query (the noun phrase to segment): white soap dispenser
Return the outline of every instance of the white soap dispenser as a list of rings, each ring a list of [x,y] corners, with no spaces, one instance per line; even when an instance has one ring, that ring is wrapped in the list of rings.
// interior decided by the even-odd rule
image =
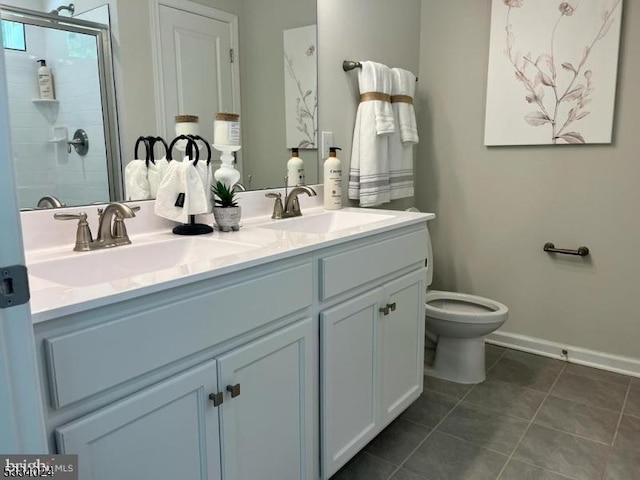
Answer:
[[[299,185],[305,185],[305,175],[304,164],[303,160],[299,156],[299,149],[295,147],[291,149],[291,157],[287,163],[287,187],[293,187]]]
[[[324,161],[324,208],[326,209],[333,210],[342,208],[342,167],[341,162],[336,155],[336,150],[342,150],[338,147],[330,147],[329,157]]]
[[[46,62],[43,58],[39,60],[36,60],[40,63],[40,67],[38,69],[38,82],[40,98],[48,100],[52,100],[55,98],[54,93],[52,76],[51,69],[46,66]]]

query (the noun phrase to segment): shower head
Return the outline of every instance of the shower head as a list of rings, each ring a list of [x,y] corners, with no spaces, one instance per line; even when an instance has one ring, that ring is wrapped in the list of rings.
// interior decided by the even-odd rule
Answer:
[[[54,9],[49,12],[50,14],[59,15],[62,10],[67,10],[70,14],[72,17],[75,11],[75,6],[72,2],[67,6],[63,5],[58,7]]]

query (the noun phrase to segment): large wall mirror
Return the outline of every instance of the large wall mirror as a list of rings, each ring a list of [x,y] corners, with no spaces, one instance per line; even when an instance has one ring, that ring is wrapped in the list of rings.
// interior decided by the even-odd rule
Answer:
[[[117,122],[87,122],[90,109],[86,101],[64,102],[59,98],[59,106],[33,100],[38,98],[37,60],[49,52],[22,52],[22,68],[15,68],[7,61],[7,74],[10,85],[26,84],[32,91],[21,93],[28,112],[10,111],[21,208],[36,208],[41,197],[54,196],[68,206],[124,199],[122,172],[126,163],[132,159],[135,140],[139,135],[160,135],[170,140],[175,134],[173,118],[180,113],[200,116],[200,134],[213,143],[213,116],[216,111],[240,112],[242,147],[237,156],[237,168],[242,173],[241,182],[249,189],[283,187],[291,147],[298,146],[305,165],[306,183],[319,183],[319,174],[317,118],[317,93],[316,2],[312,0],[141,0],[135,2],[120,0],[75,0],[73,18],[65,4],[51,0],[3,0],[8,4],[47,13],[57,10],[61,25],[73,27],[75,19],[109,24],[109,14],[119,37],[113,44],[120,130],[117,135]],[[105,84],[96,83],[96,90],[89,94],[87,84],[73,84],[81,76],[63,73],[64,65],[78,65],[81,61],[66,54],[51,60],[58,91],[63,77],[69,91],[89,95],[103,103],[92,110],[108,115],[107,98],[100,98],[114,84],[113,71],[99,71],[102,64],[97,51],[86,55],[93,57],[95,73],[89,73],[89,60],[84,60],[85,76],[104,77]],[[72,142],[78,122],[86,122],[89,138],[89,153],[82,157],[65,141],[51,142],[65,135]],[[38,119],[42,117],[41,125],[30,132],[15,122]],[[153,105],[139,108],[135,98],[149,94],[154,91]],[[62,51],[73,43],[65,29],[60,42]],[[36,133],[41,134],[36,147],[16,144],[34,142]],[[33,45],[34,35],[26,25],[26,39]],[[103,138],[115,126],[113,142]],[[143,76],[146,81],[137,83],[123,80]],[[39,45],[53,45],[54,34]],[[3,25],[5,44],[10,31]],[[15,56],[13,50],[5,50],[6,57]],[[219,159],[219,153],[214,151],[213,164]],[[31,151],[37,151],[42,158],[35,159]],[[131,61],[134,51],[139,61]],[[128,54],[129,62],[119,61]]]

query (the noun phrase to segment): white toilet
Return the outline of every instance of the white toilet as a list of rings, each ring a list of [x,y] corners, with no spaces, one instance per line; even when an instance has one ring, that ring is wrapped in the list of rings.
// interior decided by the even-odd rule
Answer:
[[[429,238],[427,264],[425,317],[427,337],[436,342],[436,353],[434,365],[426,370],[430,375],[458,383],[475,384],[485,380],[485,350],[484,337],[502,326],[508,317],[508,307],[498,302],[482,297],[466,294],[442,291],[433,291],[428,288],[432,282],[433,270],[433,254]]]

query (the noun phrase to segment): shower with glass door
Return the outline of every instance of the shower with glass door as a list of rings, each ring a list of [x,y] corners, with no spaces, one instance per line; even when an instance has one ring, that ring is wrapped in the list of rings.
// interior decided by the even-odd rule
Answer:
[[[0,11],[8,92],[13,155],[16,168],[20,208],[29,209],[61,204],[69,206],[114,201],[122,198],[120,157],[110,34],[108,24],[108,6],[103,6],[107,11],[95,12],[88,17],[99,21],[91,21],[74,17],[75,7],[71,4],[61,6],[47,13],[12,6],[0,5]],[[51,75],[53,95],[40,93],[42,82],[47,82],[49,71]],[[56,199],[54,202],[40,202],[44,197]]]

